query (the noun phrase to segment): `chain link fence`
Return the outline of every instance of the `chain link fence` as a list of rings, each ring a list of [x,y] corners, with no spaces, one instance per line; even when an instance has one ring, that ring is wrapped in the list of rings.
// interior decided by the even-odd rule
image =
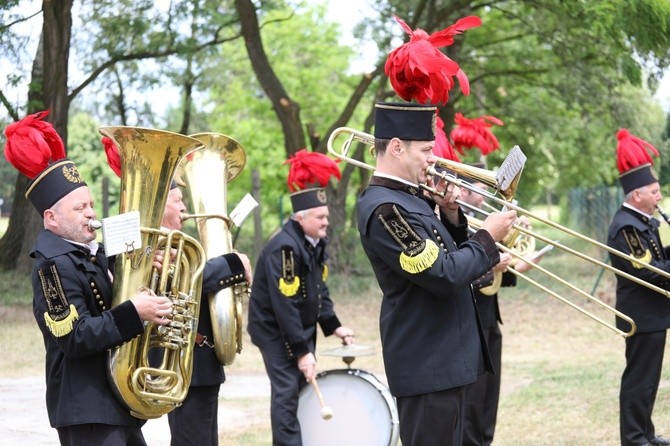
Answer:
[[[570,227],[574,229],[581,234],[586,235],[602,243],[606,243],[608,227],[614,214],[621,205],[623,201],[623,192],[620,187],[604,186],[584,188],[571,189],[569,196],[567,213]]]

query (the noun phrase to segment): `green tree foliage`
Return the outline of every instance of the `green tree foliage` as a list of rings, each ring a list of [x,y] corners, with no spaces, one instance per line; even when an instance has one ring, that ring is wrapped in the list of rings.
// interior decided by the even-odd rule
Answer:
[[[619,127],[628,127],[633,132],[654,142],[660,147],[661,129],[645,127],[640,118],[655,115],[656,123],[663,112],[652,103],[649,91],[641,87],[644,60],[652,59],[660,66],[666,66],[668,46],[666,29],[670,20],[670,9],[666,7],[661,16],[630,11],[628,2],[604,2],[552,1],[528,2],[500,2],[501,7],[482,15],[485,25],[467,34],[463,49],[472,47],[476,55],[466,69],[474,78],[474,96],[459,101],[457,108],[462,108],[470,113],[493,114],[505,121],[505,126],[496,131],[505,148],[518,143],[529,157],[521,197],[531,201],[548,188],[562,195],[573,187],[615,183],[615,134]],[[647,30],[641,35],[633,34],[638,29],[630,24],[632,16],[636,22],[655,23],[655,31]],[[492,155],[492,161],[499,162],[504,152]],[[655,1],[635,2],[641,8],[642,4],[660,4]]]
[[[213,66],[203,75],[202,82],[209,85],[209,96],[206,107],[212,109],[208,119],[209,130],[224,133],[238,140],[245,148],[247,156],[247,168],[232,186],[231,203],[249,190],[251,170],[256,169],[260,172],[263,191],[262,212],[266,236],[279,226],[280,220],[291,212],[286,183],[287,166],[282,165],[287,158],[281,128],[269,102],[255,78],[241,41],[232,41],[220,47],[217,66]],[[325,9],[321,6],[293,9],[283,8],[264,13],[260,19],[267,23],[262,28],[263,43],[271,64],[290,95],[301,107],[301,117],[308,134],[325,139],[329,125],[336,119],[351,93],[355,80],[346,72],[353,54],[351,49],[338,44],[339,31],[336,25],[325,21]],[[316,149],[313,144],[308,150]]]

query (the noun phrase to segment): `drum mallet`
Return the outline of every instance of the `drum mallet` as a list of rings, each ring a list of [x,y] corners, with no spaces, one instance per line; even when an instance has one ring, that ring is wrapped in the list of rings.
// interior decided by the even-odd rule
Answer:
[[[313,386],[321,407],[320,414],[323,419],[327,420],[331,419],[333,415],[333,411],[331,407],[326,406],[322,395],[317,383],[316,377],[313,377],[310,381]]]

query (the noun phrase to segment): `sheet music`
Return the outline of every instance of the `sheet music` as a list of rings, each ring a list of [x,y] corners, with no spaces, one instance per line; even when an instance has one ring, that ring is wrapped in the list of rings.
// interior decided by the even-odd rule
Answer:
[[[251,194],[247,193],[230,214],[229,217],[236,226],[240,228],[244,221],[248,216],[258,205],[257,201],[253,197]]]
[[[130,252],[142,247],[140,227],[140,222],[139,211],[133,211],[122,214],[102,219],[102,226],[103,242],[105,246],[105,251],[107,256],[111,256],[126,252]]]

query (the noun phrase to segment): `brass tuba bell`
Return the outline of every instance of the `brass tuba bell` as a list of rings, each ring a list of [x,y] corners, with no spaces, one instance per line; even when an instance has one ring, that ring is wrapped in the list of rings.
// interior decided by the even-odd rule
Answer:
[[[178,162],[183,155],[200,146],[200,141],[178,134],[159,130],[130,127],[104,127],[99,129],[100,133],[112,139],[118,147],[121,163],[121,179],[120,214],[137,210],[140,216],[141,248],[117,255],[115,262],[112,306],[117,306],[132,297],[141,289],[148,288],[158,295],[167,296],[173,302],[173,313],[167,318],[171,321],[164,326],[146,322],[144,333],[130,341],[110,350],[108,379],[117,396],[135,417],[146,419],[159,417],[180,405],[186,396],[192,376],[192,363],[200,299],[202,277],[205,261],[204,250],[197,240],[178,231],[166,231],[160,229],[171,181]],[[176,251],[175,259],[164,261],[161,274],[152,266],[155,250]],[[161,353],[157,366],[153,357],[150,365],[149,353],[155,350]]]
[[[183,219],[192,218],[196,220],[201,242],[205,250],[207,259],[233,252],[231,229],[232,224],[227,214],[227,183],[236,178],[242,170],[246,162],[246,156],[242,147],[237,141],[225,135],[217,133],[200,133],[189,136],[200,141],[204,145],[186,156],[179,165],[176,176],[178,182],[183,182],[195,214],[185,215]],[[243,312],[242,301],[249,296],[249,287],[247,283],[238,283],[209,296],[208,301],[212,323],[214,349],[219,362],[224,365],[233,364],[236,354],[242,351]]]

